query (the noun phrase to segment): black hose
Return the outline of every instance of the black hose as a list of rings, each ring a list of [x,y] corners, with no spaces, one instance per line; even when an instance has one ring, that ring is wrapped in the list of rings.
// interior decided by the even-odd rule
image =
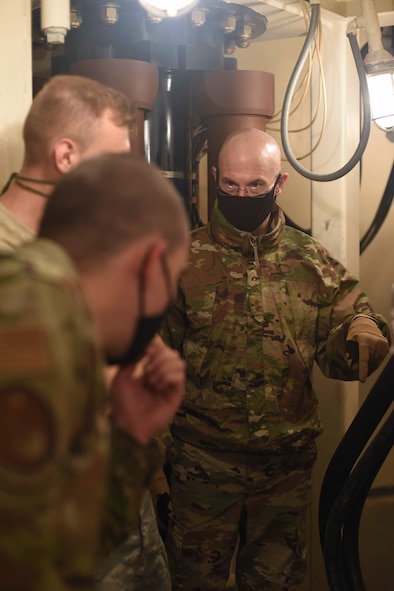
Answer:
[[[360,254],[362,254],[377,234],[386,218],[391,206],[394,196],[394,164],[393,164],[386,186],[377,211],[373,220],[370,225],[370,226],[360,241]]]
[[[371,389],[368,395],[338,446],[332,457],[325,474],[321,487],[319,503],[319,527],[321,544],[323,548],[325,532],[330,511],[344,483],[352,470],[353,466],[393,400],[394,394],[394,356],[391,356],[385,366],[379,377]]]
[[[359,532],[362,513],[368,493],[374,479],[360,489],[357,497],[349,508],[343,525],[342,544],[343,567],[344,571],[345,579],[350,589],[354,589],[357,591],[365,591],[360,562],[359,549]]]
[[[346,580],[343,566],[346,561],[344,549],[341,539],[341,531],[349,510],[356,501],[361,490],[364,495],[368,491],[383,463],[394,444],[394,410],[383,425],[356,465],[337,498],[331,510],[325,531],[323,549],[327,578],[331,591],[364,591],[365,587],[361,579],[351,580]],[[360,570],[357,565],[356,570]]]

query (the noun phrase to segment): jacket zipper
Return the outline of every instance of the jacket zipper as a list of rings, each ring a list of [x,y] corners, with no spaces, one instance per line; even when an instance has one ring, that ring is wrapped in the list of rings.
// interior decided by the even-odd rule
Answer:
[[[254,260],[256,268],[256,270],[259,274],[259,268],[260,268],[258,252],[257,243],[257,238],[252,235],[250,235],[250,242],[253,248],[254,254]]]

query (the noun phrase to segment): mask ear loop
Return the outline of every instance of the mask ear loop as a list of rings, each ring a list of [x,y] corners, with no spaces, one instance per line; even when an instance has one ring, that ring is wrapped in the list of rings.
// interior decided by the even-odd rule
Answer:
[[[280,171],[277,176],[273,187],[275,198],[275,202],[276,200],[275,190],[282,175]]]

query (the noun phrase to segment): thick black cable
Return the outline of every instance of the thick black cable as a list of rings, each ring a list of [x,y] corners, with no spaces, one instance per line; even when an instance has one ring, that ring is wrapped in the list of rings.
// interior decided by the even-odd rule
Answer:
[[[372,241],[377,234],[384,222],[391,207],[394,196],[394,164],[393,164],[386,186],[377,211],[372,222],[371,222],[370,226],[360,241],[360,254],[362,254]]]
[[[394,444],[394,410],[370,444],[353,470],[336,499],[330,512],[325,531],[323,549],[327,578],[331,591],[363,591],[363,582],[361,581],[362,587],[356,587],[346,579],[343,566],[344,560],[344,550],[341,538],[341,531],[350,507],[356,502],[361,490],[368,490]]]
[[[319,502],[319,526],[321,546],[323,547],[326,526],[331,509],[343,485],[350,473],[354,464],[392,402],[394,397],[394,356],[391,356],[382,371],[346,432],[333,455],[326,471],[321,487]]]
[[[343,525],[342,542],[342,549],[344,576],[348,586],[351,590],[360,591],[365,591],[365,587],[361,570],[359,550],[359,535],[360,523],[363,510],[368,493],[373,482],[373,478],[372,481],[365,484],[358,492],[357,497],[351,505],[348,510],[345,521]]]

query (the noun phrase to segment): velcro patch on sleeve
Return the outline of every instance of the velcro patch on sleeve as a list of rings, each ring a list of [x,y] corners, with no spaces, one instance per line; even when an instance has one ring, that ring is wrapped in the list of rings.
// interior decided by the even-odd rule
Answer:
[[[51,363],[49,346],[43,333],[38,327],[27,327],[22,325],[19,327],[14,325],[11,327],[1,327],[0,332],[0,375],[3,377],[16,373],[20,375],[24,373],[41,373],[47,371]]]
[[[38,470],[48,461],[52,454],[54,442],[53,436],[54,432],[53,420],[48,409],[35,392],[24,388],[15,387],[0,390],[0,463],[3,468],[17,472]]]

